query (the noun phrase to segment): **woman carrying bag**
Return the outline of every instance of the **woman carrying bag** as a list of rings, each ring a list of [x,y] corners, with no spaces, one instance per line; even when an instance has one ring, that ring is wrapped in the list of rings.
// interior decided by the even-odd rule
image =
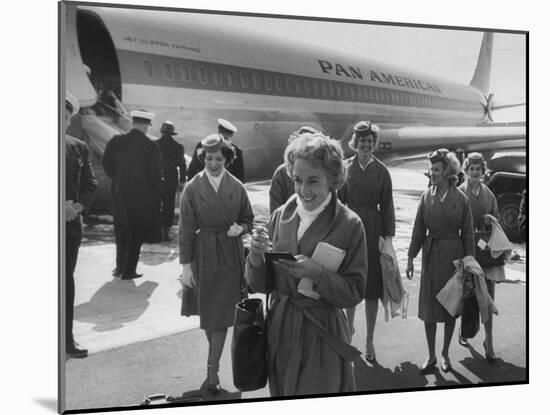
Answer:
[[[467,197],[456,186],[460,165],[456,156],[445,149],[433,151],[429,156],[431,185],[421,196],[408,253],[407,278],[412,279],[414,271],[413,260],[422,248],[422,263],[418,317],[423,320],[428,348],[428,356],[421,368],[421,373],[425,374],[435,369],[437,362],[435,350],[437,322],[444,322],[444,342],[441,354],[443,359],[441,367],[444,372],[452,370],[449,354],[449,348],[456,321],[439,302],[436,297],[455,272],[453,261],[475,253],[474,244],[472,217]]]
[[[356,154],[346,161],[348,169],[348,178],[339,195],[343,203],[359,215],[365,228],[368,256],[368,276],[365,293],[365,306],[367,335],[366,340],[366,360],[373,363],[376,358],[374,343],[374,333],[376,322],[379,302],[384,295],[382,271],[380,261],[379,238],[383,237],[390,241],[395,234],[395,214],[393,201],[391,176],[386,166],[373,155],[377,140],[379,127],[369,121],[360,121],[354,127],[354,132],[349,143],[350,148],[354,150]],[[352,335],[354,330],[355,307],[345,309]]]
[[[482,181],[484,175],[486,170],[486,165],[485,161],[480,153],[474,152],[469,154],[463,163],[463,169],[467,179],[459,188],[469,199],[473,220],[474,231],[478,231],[482,232],[491,230],[491,219],[484,215],[489,214],[498,219],[499,215],[498,207],[496,199],[492,192]],[[503,280],[504,272],[504,265],[488,266],[478,259],[484,271],[489,294],[493,301],[495,296],[495,280]],[[483,343],[487,360],[492,363],[495,359],[495,355],[493,345],[493,320],[492,313],[489,313],[489,319],[484,323],[485,335],[485,340]],[[459,334],[459,343],[463,346],[468,346],[468,341]]]
[[[289,174],[293,179],[296,193],[272,214],[267,228],[258,228],[253,231],[250,253],[247,260],[245,277],[249,286],[257,292],[266,292],[266,286],[272,286],[267,338],[270,394],[274,396],[291,396],[327,393],[350,392],[355,390],[352,362],[360,353],[349,344],[350,337],[349,328],[342,308],[355,306],[362,300],[366,280],[367,262],[365,234],[359,217],[338,200],[335,192],[345,183],[346,171],[340,144],[321,133],[307,134],[298,137],[289,144],[285,152],[285,163]],[[271,252],[289,252],[296,260],[281,259],[273,262],[273,274],[269,274],[264,253]],[[309,279],[310,289],[300,288]],[[330,261],[320,266],[328,256]]]
[[[184,285],[195,287],[200,319],[200,328],[204,330],[208,341],[207,377],[202,386],[212,393],[219,393],[220,387],[218,374],[219,364],[227,333],[227,328],[233,325],[235,305],[241,300],[245,258],[241,235],[249,233],[252,228],[253,214],[247,193],[242,183],[225,169],[234,160],[234,152],[229,142],[219,134],[211,134],[201,141],[202,147],[199,157],[205,165],[205,169],[196,175],[185,187],[181,198],[180,211],[179,243],[180,259],[183,269],[182,279]]]

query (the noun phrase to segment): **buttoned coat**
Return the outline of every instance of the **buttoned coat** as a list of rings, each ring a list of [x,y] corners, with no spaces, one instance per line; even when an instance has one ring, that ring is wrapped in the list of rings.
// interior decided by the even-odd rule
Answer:
[[[345,161],[348,168],[348,178],[341,190],[339,195],[343,203],[359,215],[365,229],[368,254],[368,276],[365,293],[365,299],[382,299],[383,293],[382,271],[380,263],[379,236],[395,236],[395,214],[393,200],[391,175],[385,165],[372,155],[373,160],[363,171],[356,156]]]
[[[115,225],[131,233],[134,239],[147,243],[161,242],[161,219],[160,212],[163,181],[161,157],[158,145],[137,129],[133,129],[127,134],[114,136],[107,144],[103,158],[103,166],[106,173],[112,180],[111,187]]]

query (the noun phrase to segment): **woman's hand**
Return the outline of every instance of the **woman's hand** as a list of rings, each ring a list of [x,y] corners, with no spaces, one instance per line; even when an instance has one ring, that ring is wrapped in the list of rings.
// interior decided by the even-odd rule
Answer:
[[[251,239],[250,251],[249,256],[249,260],[253,266],[260,266],[264,259],[264,253],[272,251],[272,242],[269,237],[268,232],[266,228],[262,226],[258,226],[253,229]]]
[[[406,275],[409,280],[413,280],[412,279],[414,275],[414,269],[413,258],[409,257],[408,259],[408,263],[406,269]]]
[[[183,284],[188,286],[191,287],[195,287],[194,276],[191,266],[190,262],[189,264],[183,264],[182,267],[182,280]]]
[[[236,223],[233,223],[227,232],[227,236],[232,237],[237,237],[241,235],[244,229],[242,226]]]
[[[277,261],[285,267],[285,269],[289,274],[298,279],[305,278],[309,278],[316,282],[320,279],[323,268],[319,264],[315,263],[312,259],[304,255],[301,254],[296,256],[296,261],[281,259]]]

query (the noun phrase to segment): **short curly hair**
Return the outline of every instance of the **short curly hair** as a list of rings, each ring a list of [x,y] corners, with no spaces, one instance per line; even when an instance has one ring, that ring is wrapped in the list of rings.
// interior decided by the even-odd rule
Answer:
[[[477,164],[481,165],[482,173],[483,174],[485,174],[487,169],[487,164],[482,154],[477,152],[472,152],[464,159],[463,163],[462,168],[465,174],[467,174],[468,168],[473,164]]]
[[[461,167],[460,162],[455,154],[451,152],[448,152],[445,157],[438,159],[435,163],[439,162],[443,163],[444,167],[444,173],[447,177],[450,184],[457,184],[459,177],[458,177]]]
[[[236,158],[236,154],[234,148],[230,142],[224,139],[223,141],[222,139],[221,150],[222,155],[225,159],[225,166],[229,166]],[[204,165],[205,163],[205,158],[207,151],[202,147],[197,150],[197,156],[200,162]]]
[[[330,190],[334,191],[340,188],[346,182],[347,176],[347,169],[344,160],[344,156],[342,148],[339,142],[319,132],[314,134],[308,133],[302,134],[298,136],[289,143],[285,151],[284,158],[285,167],[290,177],[293,177],[293,169],[296,159],[300,158],[311,162],[314,167],[322,167],[327,174]]]

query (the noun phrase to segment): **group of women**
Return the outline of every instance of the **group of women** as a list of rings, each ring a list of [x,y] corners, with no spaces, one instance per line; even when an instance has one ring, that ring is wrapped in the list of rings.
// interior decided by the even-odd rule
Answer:
[[[391,177],[388,170],[373,154],[377,139],[378,127],[367,121],[356,123],[350,145],[356,155],[346,160],[339,142],[311,129],[294,136],[285,150],[284,161],[287,174],[293,181],[295,194],[273,212],[266,226],[252,227],[253,213],[244,186],[225,169],[234,156],[231,146],[218,133],[203,139],[201,158],[206,168],[186,185],[181,200],[179,244],[184,283],[195,286],[198,292],[200,327],[205,331],[208,342],[207,376],[203,386],[213,393],[220,391],[219,364],[228,328],[233,324],[234,305],[242,299],[244,283],[253,291],[265,293],[272,286],[268,330],[269,388],[272,396],[346,392],[355,390],[352,362],[357,356],[351,344],[355,307],[365,298],[367,332],[366,359],[371,362],[376,359],[374,335],[379,300],[384,293],[378,246],[379,238],[392,238],[396,232]],[[408,254],[407,277],[412,278],[414,270],[413,260],[422,247],[422,268],[418,316],[424,323],[429,354],[420,369],[424,374],[436,367],[435,339],[437,322],[446,323],[442,353],[442,371],[451,371],[449,348],[456,320],[436,301],[436,295],[454,273],[453,260],[474,254],[474,229],[486,226],[483,215],[487,213],[498,216],[494,196],[481,182],[485,166],[482,157],[476,153],[469,155],[464,164],[467,181],[460,190],[456,186],[460,165],[453,153],[440,149],[429,155],[431,184],[421,197]],[[341,254],[335,267],[326,268],[311,259],[320,243]],[[264,252],[290,252],[297,261],[278,260],[270,273],[266,265]],[[301,279],[310,279],[317,298],[306,297],[297,291]],[[486,356],[494,358],[491,322],[486,323]],[[248,232],[252,234],[249,254],[245,257],[240,236]]]

